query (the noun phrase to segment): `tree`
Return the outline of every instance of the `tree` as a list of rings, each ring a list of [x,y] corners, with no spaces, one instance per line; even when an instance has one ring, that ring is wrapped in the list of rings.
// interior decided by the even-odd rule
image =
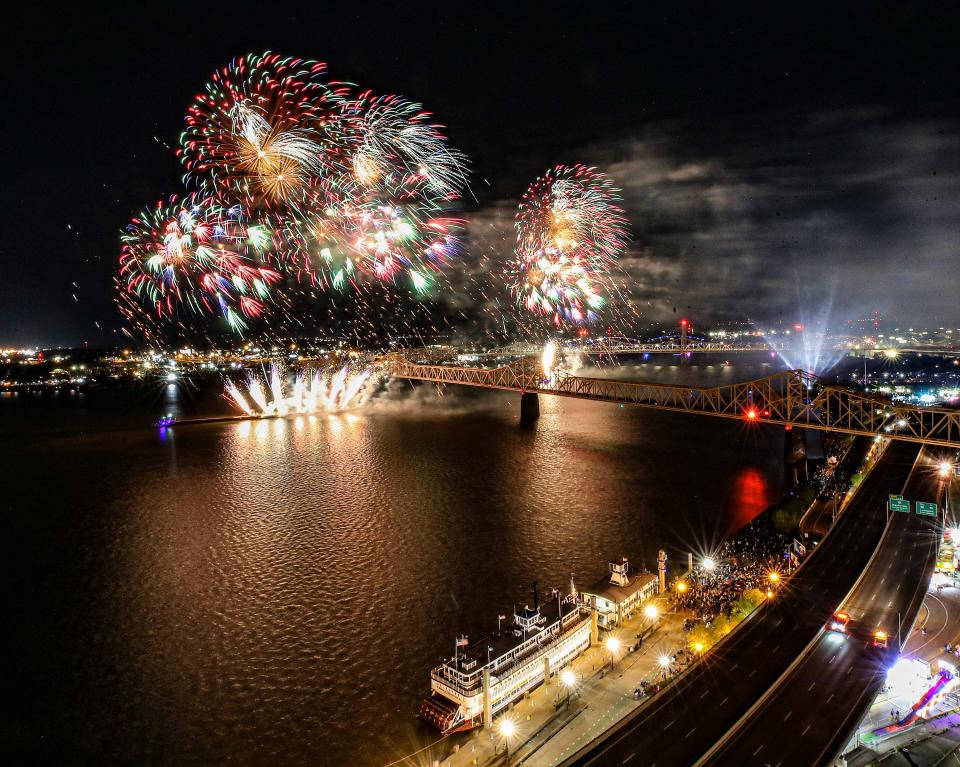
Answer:
[[[689,632],[688,639],[688,647],[693,653],[698,654],[706,651],[713,645],[714,641],[710,632],[703,623],[699,623]]]
[[[714,619],[710,627],[709,631],[713,645],[717,642],[724,636],[731,631],[734,625],[726,616],[721,614]]]

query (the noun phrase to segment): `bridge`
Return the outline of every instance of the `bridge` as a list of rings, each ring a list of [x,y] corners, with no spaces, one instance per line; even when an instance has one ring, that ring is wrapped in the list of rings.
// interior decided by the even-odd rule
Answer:
[[[645,341],[621,336],[609,336],[562,343],[560,350],[564,353],[592,356],[607,355],[667,353],[674,354],[699,353],[735,353],[772,351],[775,347],[766,342],[755,343],[718,341],[680,333],[660,336]],[[519,342],[513,344],[473,354],[475,358],[488,358],[535,355],[544,347],[542,342]]]
[[[960,410],[908,406],[824,381],[803,370],[790,370],[743,382],[711,387],[693,387],[576,376],[560,370],[545,373],[539,359],[529,356],[497,368],[462,367],[409,362],[403,355],[394,354],[379,358],[385,372],[397,378],[521,392],[521,419],[529,420],[539,415],[539,394],[561,396],[633,405],[665,411],[693,413],[750,422],[778,424],[788,428],[799,427],[867,436],[881,435],[899,440],[960,449]]]

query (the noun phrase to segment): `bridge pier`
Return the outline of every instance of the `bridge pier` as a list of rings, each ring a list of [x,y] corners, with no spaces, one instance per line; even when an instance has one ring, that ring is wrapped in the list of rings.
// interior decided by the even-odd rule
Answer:
[[[538,419],[540,415],[539,398],[537,392],[524,392],[521,394],[520,407],[520,418],[521,424],[529,424]]]
[[[807,462],[806,433],[805,429],[794,426],[784,431],[784,461],[786,481],[788,486],[797,485],[801,478],[806,479],[807,475]]]

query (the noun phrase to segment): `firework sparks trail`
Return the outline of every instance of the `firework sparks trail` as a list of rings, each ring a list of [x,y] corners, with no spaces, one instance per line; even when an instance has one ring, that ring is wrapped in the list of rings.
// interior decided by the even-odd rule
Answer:
[[[308,376],[301,371],[296,374],[290,387],[280,367],[274,363],[264,377],[252,373],[246,384],[246,394],[232,380],[225,383],[225,395],[246,415],[264,417],[278,415],[320,413],[335,413],[362,405],[366,400],[365,396],[366,386],[372,376],[372,368],[357,370],[346,364],[335,371],[314,371]]]

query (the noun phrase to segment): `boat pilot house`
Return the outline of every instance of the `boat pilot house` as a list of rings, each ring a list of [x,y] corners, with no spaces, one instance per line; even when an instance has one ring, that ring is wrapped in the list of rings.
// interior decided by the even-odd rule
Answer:
[[[600,580],[588,588],[582,590],[581,594],[584,604],[589,605],[595,599],[599,627],[607,629],[612,628],[633,614],[643,602],[656,594],[658,580],[655,574],[631,570],[626,556],[609,562],[609,577]]]

